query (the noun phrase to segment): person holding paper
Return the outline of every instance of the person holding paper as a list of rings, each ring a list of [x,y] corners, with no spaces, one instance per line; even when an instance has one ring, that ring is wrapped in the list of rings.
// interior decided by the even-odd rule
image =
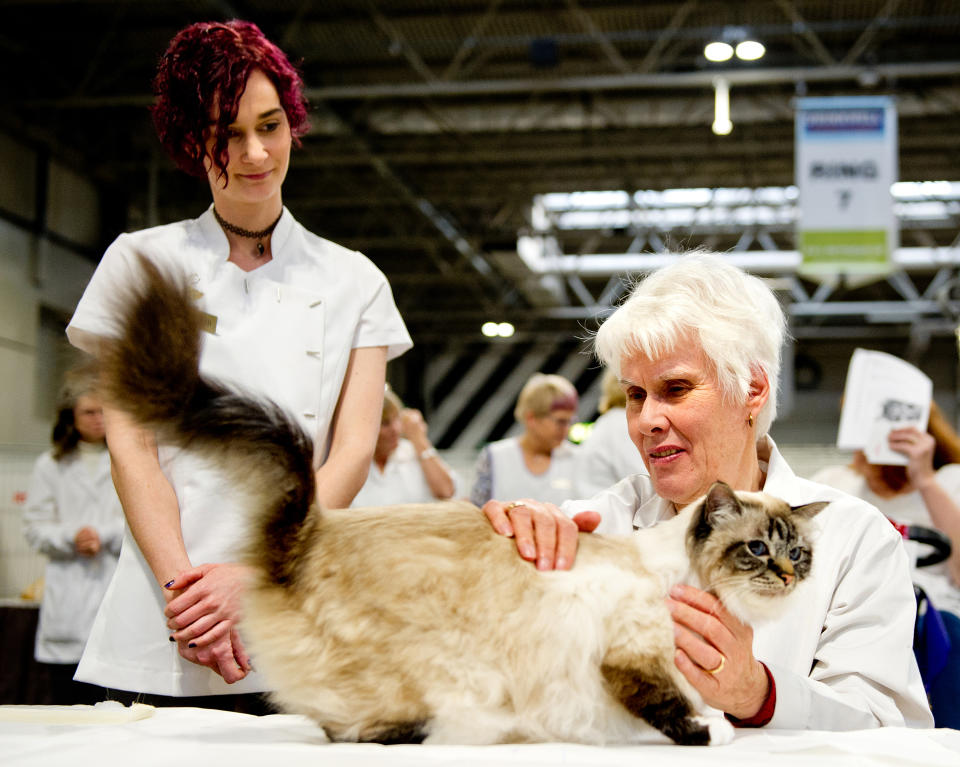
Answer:
[[[914,571],[914,578],[929,594],[938,608],[960,614],[960,470],[960,438],[948,422],[935,402],[931,402],[929,423],[925,431],[913,426],[890,430],[888,438],[889,449],[902,455],[907,459],[906,465],[894,465],[871,462],[863,450],[856,451],[850,465],[826,467],[815,474],[812,480],[836,487],[870,502],[895,522],[935,528],[949,537],[952,545],[952,555],[942,564]]]
[[[938,705],[939,690],[945,690],[947,700],[956,699],[956,692],[960,687],[960,503],[960,438],[932,399],[927,430],[911,426],[890,430],[888,437],[888,449],[905,457],[906,465],[872,463],[863,450],[857,450],[850,464],[825,467],[812,477],[813,481],[829,485],[866,500],[895,522],[938,529],[950,538],[952,548],[951,555],[945,562],[922,568],[916,567],[916,556],[911,556],[913,581],[926,592],[932,604],[940,613],[952,645],[945,670],[929,682],[935,722],[938,727],[960,728],[960,711],[956,705]]]

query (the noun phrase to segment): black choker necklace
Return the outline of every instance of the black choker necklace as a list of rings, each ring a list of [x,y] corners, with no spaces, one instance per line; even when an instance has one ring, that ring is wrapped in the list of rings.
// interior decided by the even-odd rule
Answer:
[[[265,252],[265,247],[262,242],[264,238],[270,235],[277,225],[282,215],[282,211],[274,221],[269,226],[262,230],[256,231],[247,230],[236,226],[224,220],[214,206],[213,211],[215,218],[223,229],[239,236],[256,240],[257,256],[263,256]]]

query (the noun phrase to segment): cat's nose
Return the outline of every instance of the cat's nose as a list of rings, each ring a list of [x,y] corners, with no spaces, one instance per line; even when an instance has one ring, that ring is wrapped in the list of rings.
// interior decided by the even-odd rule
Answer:
[[[770,568],[783,583],[785,586],[789,586],[795,579],[795,572],[791,563],[777,560],[770,563]]]

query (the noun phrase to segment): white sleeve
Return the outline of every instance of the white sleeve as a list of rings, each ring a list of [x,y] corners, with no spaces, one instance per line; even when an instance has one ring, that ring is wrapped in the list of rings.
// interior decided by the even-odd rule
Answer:
[[[92,354],[97,354],[98,339],[117,335],[115,318],[120,299],[125,293],[125,288],[139,271],[135,271],[134,248],[130,246],[130,235],[123,234],[108,247],[84,292],[66,330],[67,336],[71,344]]]
[[[372,281],[374,286],[363,310],[353,339],[352,348],[386,346],[388,351],[388,360],[396,358],[412,347],[412,341],[393,298],[392,290],[384,274],[362,254],[357,254],[370,269],[359,279]]]
[[[638,511],[648,509],[659,512],[660,504],[647,504],[651,500],[656,500],[648,477],[644,475],[633,475],[618,482],[613,486],[599,492],[589,499],[579,500],[569,500],[563,503],[560,508],[570,518],[581,511],[596,511],[601,515],[601,522],[594,532],[612,535],[630,535],[634,529],[634,522],[638,521],[642,527],[650,526],[658,520],[658,515],[648,519],[646,515],[641,514],[642,519],[637,521]]]

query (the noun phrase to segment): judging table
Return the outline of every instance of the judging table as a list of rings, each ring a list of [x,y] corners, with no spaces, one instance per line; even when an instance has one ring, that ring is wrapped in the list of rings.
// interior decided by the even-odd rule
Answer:
[[[6,767],[95,764],[99,767],[137,767],[185,764],[238,767],[261,767],[265,765],[343,767],[429,767],[439,765],[516,767],[626,767],[727,765],[849,767],[904,765],[920,767],[960,767],[960,730],[887,728],[849,732],[740,730],[731,744],[712,747],[682,747],[669,744],[657,734],[650,734],[650,741],[634,745],[588,746],[564,743],[481,746],[397,745],[330,743],[321,729],[302,716],[277,714],[260,717],[199,708],[122,707],[118,704],[100,704],[96,707],[0,706],[0,762]]]

